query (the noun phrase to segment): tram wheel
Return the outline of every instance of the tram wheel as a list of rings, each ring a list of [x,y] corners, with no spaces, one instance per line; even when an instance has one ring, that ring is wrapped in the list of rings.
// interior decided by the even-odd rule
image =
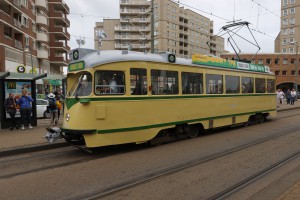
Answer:
[[[266,116],[263,114],[262,113],[259,117],[259,121],[258,119],[259,123],[264,123],[266,120]]]
[[[192,138],[197,137],[200,131],[200,126],[197,124],[192,124],[194,125],[190,125],[187,127],[187,131],[190,138]]]

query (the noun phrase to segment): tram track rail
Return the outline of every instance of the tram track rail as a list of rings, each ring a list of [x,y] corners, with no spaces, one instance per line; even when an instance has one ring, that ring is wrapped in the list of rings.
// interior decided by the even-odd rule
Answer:
[[[300,125],[292,129],[288,132],[282,133],[282,130],[276,131],[277,133],[281,133],[257,140],[250,143],[237,146],[222,152],[219,152],[208,155],[195,160],[191,160],[187,162],[179,164],[157,172],[148,174],[144,176],[129,181],[125,181],[116,185],[111,186],[102,191],[96,192],[93,194],[88,194],[84,196],[79,197],[78,199],[90,200],[94,200],[103,198],[111,196],[119,192],[136,187],[142,184],[145,184],[152,181],[166,177],[173,174],[214,160],[220,158],[231,155],[238,152],[257,145],[274,140],[287,135],[294,133],[300,129]],[[294,158],[300,156],[300,152],[296,153],[283,161],[280,161],[250,177],[248,179],[241,182],[224,191],[219,195],[227,195],[228,194],[240,185],[247,182],[259,177],[259,176],[269,172],[274,169]]]
[[[300,151],[297,152],[289,156],[284,159],[279,161],[264,169],[248,177],[220,192],[208,198],[208,200],[210,200],[225,199],[238,192],[249,185],[271,173],[275,171],[282,166],[286,164],[299,157],[300,157]]]

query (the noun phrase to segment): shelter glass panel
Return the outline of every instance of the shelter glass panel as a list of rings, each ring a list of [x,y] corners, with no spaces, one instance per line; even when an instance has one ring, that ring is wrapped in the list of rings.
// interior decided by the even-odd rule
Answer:
[[[146,69],[135,68],[131,68],[130,71],[130,86],[131,94],[134,95],[146,95],[147,93],[147,73]]]
[[[254,89],[254,78],[248,77],[242,77],[242,93],[252,93],[254,92],[253,87]]]
[[[266,91],[266,82],[264,78],[257,78],[256,77],[255,82],[256,93],[265,93]]]
[[[223,77],[222,75],[208,74],[206,76],[206,93],[209,94],[222,94],[223,92]]]
[[[178,72],[173,71],[157,70],[151,70],[151,82],[152,94],[155,95],[163,95],[174,94],[178,94]]]
[[[238,76],[226,76],[225,78],[226,92],[227,94],[236,93],[240,93],[240,80]]]
[[[203,74],[199,73],[192,73],[182,72],[181,76],[182,78],[182,94],[203,94]]]
[[[95,94],[98,95],[121,95],[125,94],[125,77],[124,72],[120,71],[96,71],[95,74]]]

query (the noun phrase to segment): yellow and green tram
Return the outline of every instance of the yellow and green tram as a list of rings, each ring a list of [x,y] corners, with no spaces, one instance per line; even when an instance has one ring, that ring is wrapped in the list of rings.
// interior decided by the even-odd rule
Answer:
[[[72,60],[68,67],[67,84],[67,96],[65,102],[65,112],[60,134],[67,140],[72,143],[82,142],[88,148],[129,143],[144,143],[165,137],[179,137],[183,136],[194,137],[205,129],[242,124],[247,124],[253,121],[263,122],[269,115],[276,116],[275,76],[267,66],[258,65],[223,59],[213,56],[193,55],[192,60],[177,58],[171,54],[149,54],[137,52],[119,51],[100,51],[79,48],[74,50],[70,54]]]

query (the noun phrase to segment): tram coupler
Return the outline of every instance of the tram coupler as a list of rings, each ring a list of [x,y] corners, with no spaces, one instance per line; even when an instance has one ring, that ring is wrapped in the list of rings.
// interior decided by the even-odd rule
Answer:
[[[61,129],[57,127],[49,127],[45,129],[47,130],[46,135],[45,137],[49,143],[52,143],[56,141],[57,140],[62,138],[61,133]]]

